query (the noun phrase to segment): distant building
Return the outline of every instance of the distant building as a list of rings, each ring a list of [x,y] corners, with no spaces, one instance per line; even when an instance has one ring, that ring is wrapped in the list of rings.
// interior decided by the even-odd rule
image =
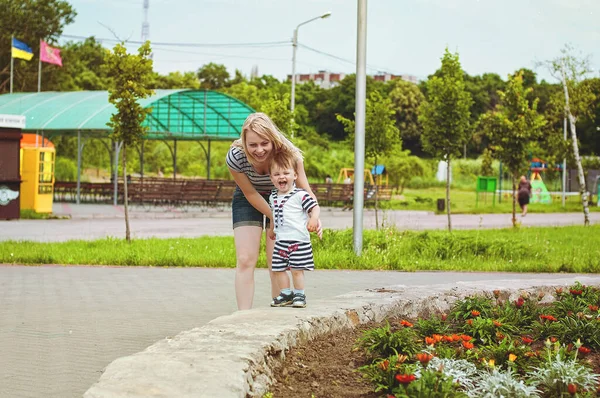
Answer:
[[[326,89],[338,86],[340,81],[344,79],[346,75],[345,73],[336,73],[323,70],[317,73],[309,74],[296,74],[296,84],[301,84],[312,81],[320,87]],[[374,80],[386,82],[395,79],[400,79],[417,84],[418,80],[416,76],[410,75],[396,75],[383,72],[379,72],[376,74],[371,76]],[[288,74],[287,79],[291,81],[292,76]]]

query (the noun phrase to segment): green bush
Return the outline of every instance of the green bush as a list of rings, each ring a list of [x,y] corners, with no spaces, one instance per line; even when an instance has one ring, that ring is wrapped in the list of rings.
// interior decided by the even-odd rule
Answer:
[[[74,160],[67,158],[61,157],[57,157],[55,164],[55,181],[75,181],[77,178],[77,164]]]

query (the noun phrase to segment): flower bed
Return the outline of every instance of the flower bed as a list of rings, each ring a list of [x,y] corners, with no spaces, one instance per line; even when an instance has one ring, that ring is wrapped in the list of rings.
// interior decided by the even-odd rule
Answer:
[[[440,314],[418,319],[390,319],[382,324],[373,324],[322,336],[289,352],[284,363],[273,371],[276,382],[266,396],[279,397],[313,396],[342,397],[536,397],[597,397],[600,368],[600,289],[576,284],[566,289],[557,289],[553,294],[523,295],[509,299],[509,295],[496,290],[486,296],[470,296],[455,302],[447,314]]]
[[[371,383],[376,391],[389,397],[558,397],[566,396],[596,397],[599,385],[600,315],[597,308],[600,303],[600,288],[582,286],[578,283],[567,289],[557,289],[553,298],[522,296],[513,301],[501,298],[499,290],[494,292],[494,297],[471,296],[456,302],[449,314],[441,314],[412,322],[400,320],[364,332],[358,341],[358,347],[364,349],[371,363],[358,369]]]

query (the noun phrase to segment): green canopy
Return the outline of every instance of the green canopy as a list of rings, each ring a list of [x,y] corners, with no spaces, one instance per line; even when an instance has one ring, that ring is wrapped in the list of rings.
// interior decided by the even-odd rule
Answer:
[[[155,95],[139,101],[144,108],[153,108],[144,123],[149,129],[146,139],[207,140],[230,140],[239,138],[244,120],[254,110],[244,103],[223,93],[207,90],[176,89],[178,90],[155,90]],[[26,115],[26,126],[24,131],[43,133],[47,135],[74,135],[79,132],[83,135],[106,137],[111,131],[107,124],[116,109],[108,100],[108,91],[76,91],[68,92],[17,93],[0,95],[0,114]]]

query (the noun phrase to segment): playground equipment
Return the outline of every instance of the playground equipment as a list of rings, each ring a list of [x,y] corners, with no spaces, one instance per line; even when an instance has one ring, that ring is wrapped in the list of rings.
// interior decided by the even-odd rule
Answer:
[[[530,203],[539,203],[548,204],[552,203],[552,199],[550,194],[538,171],[534,171],[532,175],[531,180],[532,193]]]
[[[337,179],[337,183],[343,183],[349,179],[353,182],[355,173],[353,168],[342,168],[339,174]],[[371,185],[375,185],[375,182],[371,173],[370,169],[364,169],[364,181],[371,184]]]
[[[389,178],[389,176],[386,169],[384,165],[376,165],[371,169],[371,173],[375,178],[376,185],[381,186],[388,186]]]
[[[37,213],[52,213],[54,178],[55,150],[54,146],[50,141],[35,134],[24,134],[21,140],[20,159],[20,166],[22,182],[21,187],[21,209],[29,209],[33,210]]]
[[[495,194],[497,186],[498,180],[496,177],[489,177],[477,176],[476,193],[476,207],[478,206],[479,196],[482,192],[484,199],[484,203],[488,202],[487,201],[487,194],[491,192],[492,199],[493,201],[492,206],[495,206]]]

